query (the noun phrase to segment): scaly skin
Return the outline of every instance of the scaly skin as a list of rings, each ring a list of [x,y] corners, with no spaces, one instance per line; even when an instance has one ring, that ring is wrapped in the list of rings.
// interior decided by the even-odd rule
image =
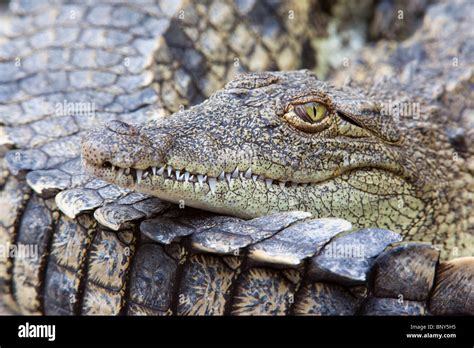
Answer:
[[[358,227],[379,226],[401,233],[411,239],[421,236],[421,240],[444,244],[444,251],[450,250],[453,235],[454,245],[466,252],[471,250],[465,229],[468,215],[461,196],[462,186],[468,176],[464,159],[452,160],[452,146],[441,125],[444,120],[440,117],[427,125],[424,121],[429,115],[407,115],[396,120],[392,114],[383,115],[383,99],[378,99],[374,91],[363,92],[356,89],[337,89],[317,80],[315,76],[305,70],[300,72],[248,74],[234,80],[204,103],[163,120],[140,126],[130,126],[120,122],[113,122],[104,129],[90,132],[83,140],[82,153],[86,169],[92,174],[107,181],[153,195],[166,200],[216,212],[250,218],[277,212],[299,210],[312,212],[316,217],[340,217],[348,220]],[[299,129],[290,119],[295,105],[315,100],[327,106],[328,114],[319,129],[311,131]],[[421,110],[425,110],[423,99],[411,99],[421,105]],[[128,175],[124,168],[133,168]],[[450,209],[444,210],[449,201]]]
[[[363,43],[362,37],[371,15],[372,1],[359,2],[356,6],[345,0],[327,4],[316,1],[253,1],[237,2],[229,0],[187,1],[158,1],[139,6],[134,2],[56,2],[43,1],[25,2],[13,0],[11,6],[14,15],[2,24],[7,24],[0,40],[0,207],[0,244],[33,245],[38,247],[38,259],[4,258],[0,260],[0,298],[21,313],[78,314],[134,312],[126,309],[129,299],[125,289],[136,282],[127,278],[132,272],[134,249],[139,256],[144,248],[140,236],[140,222],[161,215],[166,206],[156,198],[128,191],[83,174],[80,164],[80,138],[83,132],[112,119],[128,122],[144,122],[146,117],[170,113],[202,101],[240,71],[276,69],[285,70],[307,67],[316,68],[322,73],[337,66],[341,60],[330,53],[336,50],[343,58]],[[56,110],[56,104],[94,104],[93,117]],[[154,282],[151,278],[141,293],[153,295]],[[122,260],[124,243],[132,253]],[[103,234],[104,226],[115,231]],[[156,257],[151,252],[144,260]]]
[[[308,225],[297,233],[292,228],[284,239],[284,229],[268,240],[267,224],[273,225],[277,217],[269,216],[263,230],[252,230],[252,239],[226,232],[235,232],[221,220],[226,217],[214,216],[218,240],[214,240],[200,230],[208,228],[209,221],[201,215],[195,219],[196,231],[188,237],[179,237],[192,215],[192,209],[181,210],[182,222],[172,210],[162,215],[167,206],[155,198],[131,192],[83,175],[77,162],[80,132],[105,119],[119,119],[126,122],[138,122],[153,102],[153,110],[174,111],[203,99],[232,76],[236,55],[244,69],[295,68],[306,49],[303,40],[308,28],[300,14],[309,14],[312,23],[324,30],[327,24],[319,8],[304,10],[304,1],[294,1],[303,9],[295,12],[296,21],[280,21],[280,25],[288,24],[295,36],[268,29],[273,21],[263,20],[274,11],[261,11],[263,2],[256,2],[257,11],[249,7],[249,2],[240,2],[252,16],[249,22],[224,9],[230,4],[215,0],[207,3],[184,2],[185,8],[175,1],[176,11],[163,16],[156,6],[134,8],[122,3],[62,6],[48,2],[21,3],[19,19],[11,41],[2,42],[3,77],[1,121],[5,127],[0,130],[2,140],[15,150],[8,152],[6,179],[0,199],[2,208],[0,239],[20,245],[31,244],[39,247],[39,259],[10,258],[0,263],[0,291],[11,295],[21,313],[72,314],[190,314],[284,314],[351,314],[368,312],[352,305],[344,309],[345,299],[352,304],[351,296],[342,296],[338,286],[315,282],[308,259],[304,268],[297,270],[284,268],[277,272],[270,267],[248,261],[247,255],[256,258],[258,236],[266,236],[264,243],[292,258],[296,255],[307,258],[318,249],[307,233],[315,232]],[[387,277],[392,278],[393,291],[377,293],[367,303],[374,309],[374,299],[382,313],[402,313],[397,298],[402,294],[408,301],[401,306],[417,308],[427,305],[413,300],[427,301],[431,283],[435,294],[429,301],[434,313],[469,314],[474,311],[466,304],[471,288],[470,258],[464,268],[446,263],[425,265],[426,253],[417,249],[416,254],[422,264],[409,255],[408,264],[425,291],[414,298],[398,287],[408,283],[413,288],[413,278],[405,279],[406,269],[387,265],[388,275],[378,271],[385,289]],[[35,96],[44,97],[47,103],[73,98],[97,103],[96,117],[78,123],[66,117],[55,118],[44,111],[44,104],[35,103]],[[321,68],[320,55],[331,54],[338,70],[341,58],[348,56],[334,41],[344,44],[348,39],[331,30],[330,46],[321,43],[317,35],[309,35],[318,42],[314,47],[318,54],[317,65]],[[204,63],[190,68],[187,54],[182,53],[183,42],[196,55],[203,53]],[[219,249],[240,246],[243,255],[238,258],[221,255]],[[147,236],[160,231],[166,239],[176,238],[172,245],[164,245],[160,237],[151,242]],[[96,63],[103,67],[105,62],[107,72],[118,75],[118,80],[111,81],[98,71]],[[288,11],[272,2],[283,19],[288,17]],[[433,282],[434,268],[446,271]],[[129,69],[131,74],[142,72],[143,79],[127,77]],[[91,69],[85,81],[80,67]],[[337,21],[337,11],[331,10],[331,21]],[[72,72],[71,76],[56,73],[57,69]],[[201,30],[196,32],[196,8]],[[370,248],[378,244],[370,239],[365,241]],[[105,42],[110,55],[101,52]],[[342,26],[350,26],[350,21],[341,20]],[[430,251],[431,258],[436,263],[437,255]],[[120,31],[134,36],[128,40]],[[341,270],[355,270],[346,264]],[[283,2],[293,10],[298,10],[288,2]],[[103,91],[115,96],[111,101]],[[47,62],[34,63],[46,56]],[[61,95],[51,94],[56,87]],[[14,64],[21,57],[21,67]],[[33,81],[23,74],[33,74]],[[183,8],[184,18],[177,16]],[[55,50],[48,50],[48,45],[54,45]],[[399,251],[394,261],[400,262]],[[307,248],[311,253],[300,253]],[[453,12],[441,10],[450,16]],[[192,301],[181,302],[183,297]],[[158,46],[146,44],[159,42]]]
[[[470,21],[472,6],[467,2],[433,7],[414,36],[391,51],[371,57],[371,61],[360,69],[348,68],[361,85],[336,88],[319,81],[308,72],[270,73],[240,76],[199,106],[175,114],[169,118],[134,127],[121,123],[112,123],[104,129],[91,132],[82,142],[82,152],[86,167],[90,173],[108,181],[172,201],[217,212],[249,218],[279,211],[302,210],[311,212],[318,217],[335,216],[345,218],[357,226],[373,226],[384,227],[404,235],[407,239],[427,241],[437,244],[443,249],[443,258],[471,254],[474,249],[472,204],[474,191],[472,147],[473,133],[469,110],[472,110],[473,52],[465,43],[471,38]],[[327,110],[326,117],[312,125],[305,124],[292,110],[296,105],[314,101],[324,105]],[[132,168],[131,175],[121,175],[124,168]],[[375,67],[380,66],[375,77],[369,73]],[[194,177],[186,182],[187,172]]]

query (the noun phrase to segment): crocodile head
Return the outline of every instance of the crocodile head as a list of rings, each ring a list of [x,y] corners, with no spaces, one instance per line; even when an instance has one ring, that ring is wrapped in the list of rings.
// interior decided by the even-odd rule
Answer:
[[[440,151],[429,148],[426,131],[414,125],[414,117],[398,118],[383,110],[384,105],[374,97],[355,89],[337,89],[319,80],[307,70],[288,73],[258,73],[241,75],[200,105],[176,113],[169,117],[142,125],[134,126],[115,121],[101,129],[87,133],[82,143],[82,157],[88,172],[107,181],[171,201],[216,212],[248,218],[275,212],[297,210],[309,211],[318,217],[335,216],[345,218],[359,226],[379,226],[402,232],[420,224],[428,206],[426,195],[436,178],[450,176],[429,156],[440,155]]]

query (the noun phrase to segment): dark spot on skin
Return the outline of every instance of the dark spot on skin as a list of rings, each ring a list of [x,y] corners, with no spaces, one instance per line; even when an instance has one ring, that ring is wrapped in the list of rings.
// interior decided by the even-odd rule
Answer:
[[[461,154],[463,154],[467,153],[468,149],[468,148],[465,136],[465,131],[461,128],[450,128],[446,130],[446,131],[450,144],[454,147],[455,151]]]

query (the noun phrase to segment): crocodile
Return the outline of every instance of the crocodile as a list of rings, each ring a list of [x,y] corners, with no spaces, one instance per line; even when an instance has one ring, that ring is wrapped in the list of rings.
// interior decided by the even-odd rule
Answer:
[[[24,69],[13,69],[6,63],[2,78],[7,81],[2,90],[2,143],[16,148],[5,155],[8,171],[3,172],[1,199],[3,208],[0,232],[1,241],[18,247],[34,245],[41,256],[37,259],[10,257],[0,262],[0,282],[4,301],[17,311],[26,314],[386,314],[472,314],[469,298],[471,262],[464,258],[438,264],[439,252],[429,245],[414,243],[386,246],[400,240],[398,235],[384,229],[359,229],[345,236],[353,226],[347,220],[316,219],[308,213],[283,213],[247,220],[174,207],[156,198],[130,191],[84,175],[77,157],[81,132],[109,119],[140,123],[150,116],[158,118],[203,100],[234,74],[236,66],[241,70],[293,69],[308,64],[307,53],[313,53],[306,37],[315,21],[320,26],[326,22],[320,11],[310,12],[304,2],[287,3],[231,2],[214,1],[206,6],[174,2],[165,5],[137,7],[132,4],[108,4],[90,7],[74,2],[61,6],[45,3],[13,4],[20,15],[11,35],[15,38],[2,44],[2,59],[13,62],[19,57]],[[53,117],[49,106],[63,101],[94,102],[98,109],[93,118]],[[208,52],[218,36],[193,29],[197,22],[202,28],[229,25],[225,31],[245,40],[220,42],[217,47],[228,54],[221,59]],[[363,246],[365,257],[334,260],[322,254],[340,244]],[[48,74],[41,74],[41,59],[47,57]],[[64,78],[58,68],[71,75],[68,84],[60,85]],[[112,83],[108,74],[119,74],[123,77]],[[100,73],[88,74],[88,69],[96,69],[101,64]],[[110,128],[129,127],[115,122]],[[290,22],[289,9],[296,15]],[[203,59],[211,62],[203,67]]]
[[[388,76],[376,83],[337,88],[321,81],[309,71],[252,73],[237,77],[203,103],[169,117],[134,126],[115,120],[101,129],[90,131],[82,140],[82,156],[84,165],[89,173],[104,180],[170,201],[223,214],[251,218],[273,213],[299,210],[311,212],[316,217],[341,217],[360,227],[378,226],[402,234],[409,240],[422,240],[441,245],[448,254],[453,248],[462,255],[471,255],[473,250],[472,215],[473,186],[470,118],[472,107],[473,51],[465,48],[467,37],[457,38],[456,31],[467,29],[469,13],[456,8],[453,15],[459,24],[453,25],[439,37],[439,27],[428,23],[396,54],[405,57],[407,53],[416,49],[421,59],[416,59],[402,72],[404,81]],[[460,96],[467,97],[453,102],[454,95]],[[445,68],[439,61],[445,61],[452,64]],[[462,115],[453,117],[460,109]],[[452,50],[446,52],[448,42]]]
[[[427,103],[396,91],[396,97],[387,95],[383,86],[376,86],[384,95],[355,93],[355,86],[348,90],[331,88],[307,71],[247,74],[235,79],[205,102],[161,121],[153,121],[141,126],[132,126],[115,120],[104,128],[92,131],[85,136],[82,143],[82,155],[87,172],[104,180],[167,200],[218,213],[246,218],[253,218],[273,213],[299,210],[311,212],[315,217],[341,217],[360,227],[378,226],[404,235],[411,240],[421,240],[439,244],[448,252],[454,246],[460,254],[467,254],[473,251],[472,235],[467,229],[472,195],[461,194],[472,187],[472,176],[467,167],[469,158],[453,158],[454,149],[445,134],[445,113],[432,114],[429,125],[421,125],[429,118],[426,114],[407,116],[396,121],[392,114],[382,115],[382,98],[405,99],[424,108]]]
[[[442,247],[441,257],[470,256],[468,263],[473,267],[474,233],[472,208],[474,189],[471,123],[474,50],[465,47],[470,38],[457,35],[459,31],[468,31],[472,7],[453,6],[448,8],[451,17],[441,16],[427,19],[415,36],[390,57],[388,61],[397,61],[416,49],[419,58],[404,67],[402,78],[387,75],[376,83],[370,78],[361,86],[354,84],[337,88],[321,81],[309,71],[249,73],[237,77],[203,103],[161,120],[155,120],[143,125],[131,125],[118,121],[111,122],[103,128],[89,132],[82,140],[83,164],[89,173],[104,180],[176,203],[247,219],[288,211],[307,211],[317,218],[336,217],[346,219],[358,228],[377,226],[402,234],[405,240],[426,241]],[[457,23],[450,26],[432,25],[436,21]],[[273,258],[264,252],[263,260]],[[436,8],[431,13],[436,15],[442,11]]]

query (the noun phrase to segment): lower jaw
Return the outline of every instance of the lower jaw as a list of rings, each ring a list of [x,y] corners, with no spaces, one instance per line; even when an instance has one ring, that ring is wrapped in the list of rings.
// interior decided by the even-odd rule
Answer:
[[[261,201],[265,197],[270,197],[275,195],[282,189],[274,187],[267,188],[264,182],[260,181],[253,182],[252,180],[234,180],[230,185],[225,181],[218,181],[213,193],[207,183],[203,184],[166,179],[162,177],[147,177],[138,184],[130,184],[128,188],[155,196],[161,199],[177,204],[183,208],[187,206],[227,215],[237,216],[246,219],[252,218],[268,214],[271,210]],[[293,210],[282,206],[278,211]],[[288,191],[292,188],[284,188]],[[255,202],[261,202],[261,204],[255,204]]]

